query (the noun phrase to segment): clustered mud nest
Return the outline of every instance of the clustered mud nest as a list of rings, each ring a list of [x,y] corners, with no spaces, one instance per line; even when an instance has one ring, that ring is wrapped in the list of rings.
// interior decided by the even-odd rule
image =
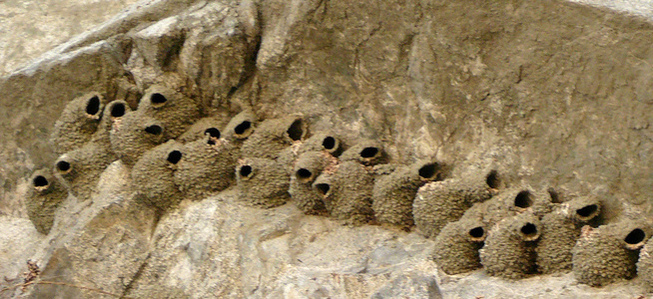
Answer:
[[[415,161],[408,165],[393,163],[378,140],[359,139],[349,146],[331,132],[309,133],[308,123],[300,114],[262,120],[252,110],[246,109],[228,119],[206,114],[195,100],[164,86],[152,86],[146,90],[136,109],[132,111],[126,102],[107,99],[97,92],[84,95],[70,102],[55,124],[52,137],[55,152],[61,155],[54,163],[54,169],[35,172],[30,181],[31,187],[27,202],[28,215],[40,232],[47,234],[54,223],[54,212],[69,193],[82,200],[91,200],[100,174],[113,161],[118,160],[131,169],[132,182],[140,201],[162,212],[176,207],[183,198],[199,200],[233,186],[237,188],[241,204],[265,208],[277,207],[291,201],[305,214],[327,216],[350,225],[376,224],[408,230],[415,227],[419,233],[436,241],[432,258],[446,274],[456,274],[484,268],[489,275],[515,279],[541,273],[572,271],[581,283],[597,286],[636,276],[638,259],[642,276],[653,277],[648,247],[639,254],[651,233],[650,223],[640,221],[643,217],[623,217],[608,224],[601,215],[601,201],[588,197],[561,199],[546,191],[535,190],[528,186],[504,181],[498,170],[491,167],[470,168],[453,175],[449,166],[431,159]]]

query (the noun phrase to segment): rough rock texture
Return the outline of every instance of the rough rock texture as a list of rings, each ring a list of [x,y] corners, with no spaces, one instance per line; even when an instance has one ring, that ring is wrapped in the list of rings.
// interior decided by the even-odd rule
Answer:
[[[391,162],[401,164],[427,158],[456,165],[484,159],[501,166],[506,182],[530,184],[537,191],[553,186],[560,190],[601,198],[606,222],[615,219],[625,202],[650,215],[653,179],[651,173],[653,141],[651,71],[653,28],[648,21],[562,1],[370,1],[253,1],[147,0],[137,9],[127,10],[109,22],[53,50],[28,67],[0,79],[0,229],[0,274],[20,283],[27,259],[37,260],[43,279],[133,296],[154,297],[170,296],[329,297],[391,297],[395,296],[473,298],[477,296],[509,298],[534,297],[636,297],[642,293],[635,282],[594,289],[580,284],[569,275],[560,278],[544,276],[513,283],[488,277],[481,270],[464,277],[446,276],[427,258],[434,244],[414,233],[396,232],[375,226],[343,227],[323,217],[306,216],[290,204],[269,210],[246,208],[234,203],[230,191],[202,201],[184,203],[157,221],[157,214],[135,203],[127,169],[117,161],[105,171],[90,202],[70,197],[56,213],[50,236],[41,237],[26,219],[24,200],[28,178],[35,168],[51,167],[57,156],[48,141],[55,121],[72,98],[96,90],[107,99],[125,100],[134,109],[139,95],[153,84],[165,85],[198,102],[206,115],[232,115],[249,108],[264,120],[301,113],[313,132],[332,131],[347,146],[364,139],[379,141]],[[36,285],[27,289],[33,297],[99,297],[97,292],[64,285]],[[1,292],[1,297],[21,294],[19,288]],[[3,286],[14,283],[0,280]]]

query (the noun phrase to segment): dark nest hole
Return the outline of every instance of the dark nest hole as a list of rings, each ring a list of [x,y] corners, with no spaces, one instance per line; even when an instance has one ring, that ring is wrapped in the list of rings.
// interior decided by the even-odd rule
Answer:
[[[217,128],[213,128],[213,127],[205,130],[204,133],[206,135],[208,135],[213,138],[219,139],[221,137],[221,133]]]
[[[430,163],[423,166],[419,169],[418,173],[421,178],[430,180],[431,179],[435,179],[439,165],[436,163]]]
[[[159,93],[155,93],[151,95],[150,100],[153,106],[158,107],[159,107],[165,104],[168,100],[165,96]]]
[[[234,133],[238,135],[242,135],[246,133],[251,127],[251,122],[249,121],[244,121],[242,122],[234,128]]]
[[[251,166],[247,165],[242,165],[239,171],[239,175],[244,178],[251,176],[253,170]]]
[[[87,114],[92,115],[94,115],[98,113],[100,109],[100,100],[98,96],[94,96],[87,101],[86,109],[85,109]]]
[[[469,234],[473,241],[474,240],[478,240],[482,239],[485,235],[485,231],[483,227],[476,227],[469,230]]]
[[[322,184],[316,184],[315,187],[316,189],[321,195],[326,196],[330,189],[330,185],[325,183],[320,183]]]
[[[328,136],[323,139],[322,145],[324,149],[329,150],[334,150],[336,146],[336,140],[334,137]]]
[[[624,241],[629,245],[637,245],[645,241],[646,235],[646,234],[642,229],[638,228],[635,228],[637,229],[633,229],[625,238]]]
[[[298,141],[302,139],[303,135],[304,135],[303,122],[301,119],[296,119],[290,126],[287,130],[287,133],[290,139],[294,141]]]
[[[533,205],[533,201],[531,193],[528,191],[520,191],[515,198],[514,202],[514,206],[524,209],[531,207]]]
[[[65,173],[71,170],[71,165],[69,162],[65,161],[60,161],[56,163],[56,166],[57,170],[63,173]]]
[[[177,150],[173,150],[168,154],[167,161],[172,164],[176,164],[181,160],[182,156],[183,156],[181,152]]]
[[[115,118],[121,117],[125,115],[126,111],[126,109],[125,104],[121,103],[117,103],[113,105],[110,112],[110,115]]]
[[[592,204],[576,210],[576,214],[581,217],[584,218],[586,218],[594,216],[596,212],[597,212],[599,208],[598,205],[594,204]]]
[[[301,168],[296,171],[296,176],[299,180],[304,182],[310,180],[312,176],[312,172],[310,170],[303,168]]]
[[[49,183],[47,179],[43,176],[39,175],[33,178],[33,185],[36,187],[47,187]]]
[[[375,147],[366,147],[360,152],[360,156],[367,159],[369,158],[373,158],[378,155],[380,151],[379,148]]]
[[[163,128],[161,126],[157,125],[152,125],[145,128],[145,132],[146,132],[149,134],[155,135],[159,135],[163,132]]]
[[[489,187],[493,189],[497,189],[500,187],[501,181],[498,173],[496,170],[492,170],[486,177],[486,183],[488,186]]]
[[[522,234],[528,238],[536,237],[538,233],[538,231],[536,225],[532,223],[528,223],[523,226],[522,226],[520,230]]]

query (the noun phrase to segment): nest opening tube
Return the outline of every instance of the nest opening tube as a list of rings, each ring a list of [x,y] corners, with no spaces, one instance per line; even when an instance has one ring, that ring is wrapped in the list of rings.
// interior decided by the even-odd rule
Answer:
[[[325,183],[315,184],[315,188],[321,195],[326,196],[328,193],[330,189],[330,185]]]
[[[159,135],[163,132],[163,128],[161,126],[157,125],[152,125],[145,128],[145,132],[146,132],[153,135]]]
[[[305,168],[301,168],[296,171],[296,178],[301,182],[305,183],[310,181],[313,175],[311,171]]]
[[[294,141],[298,141],[301,140],[304,135],[303,122],[301,119],[296,119],[289,127],[286,131],[290,139]]]
[[[181,152],[177,150],[173,150],[168,154],[167,161],[172,164],[174,165],[178,163],[181,159],[183,155],[182,154]]]
[[[644,244],[646,240],[646,234],[643,230],[639,228],[635,228],[624,238],[624,242],[625,242],[628,249],[632,250],[636,250],[642,247]]]
[[[439,165],[436,163],[429,163],[419,168],[418,173],[420,177],[424,180],[432,180],[436,178],[437,174],[437,170]]]
[[[363,158],[368,159],[376,157],[379,153],[380,152],[379,148],[375,147],[366,147],[360,152],[360,156]]]
[[[155,93],[150,96],[150,102],[151,102],[153,107],[160,107],[164,105],[168,100],[165,96],[159,93]]]
[[[47,188],[49,185],[48,179],[41,175],[39,175],[33,178],[33,184],[35,188],[42,189],[47,189]]]
[[[250,178],[253,174],[253,170],[251,166],[247,165],[242,165],[244,166],[241,166],[238,172],[241,177],[244,178]]]
[[[479,226],[480,227],[475,227],[469,230],[469,232],[470,240],[474,242],[483,242],[485,238],[485,230],[484,228]]]
[[[110,114],[112,117],[116,118],[124,116],[126,112],[126,108],[124,104],[122,103],[117,103],[113,105],[111,109]]]
[[[520,231],[525,242],[526,241],[533,241],[539,238],[539,233],[536,225],[532,223],[529,222],[524,225],[520,228]]]
[[[56,163],[56,167],[57,171],[61,173],[61,174],[65,174],[69,173],[72,169],[72,167],[70,163],[66,161],[60,161]]]
[[[576,210],[576,214],[578,215],[579,219],[586,221],[591,219],[598,215],[599,208],[598,205],[594,204],[590,204]]]
[[[100,110],[100,100],[98,96],[94,96],[89,99],[88,99],[85,110],[88,115],[96,115]]]
[[[498,172],[496,170],[492,170],[486,177],[486,184],[487,184],[489,188],[496,189],[497,189],[500,187],[501,183]]]
[[[323,148],[329,151],[337,149],[336,148],[337,142],[335,138],[331,136],[328,136],[323,139],[322,144]]]
[[[522,191],[517,194],[517,195],[514,200],[514,206],[519,208],[524,209],[531,207],[533,205],[533,201],[531,193],[528,191]]]
[[[249,121],[243,121],[234,128],[234,133],[238,136],[242,138],[247,137],[248,133],[251,131],[252,123]]]

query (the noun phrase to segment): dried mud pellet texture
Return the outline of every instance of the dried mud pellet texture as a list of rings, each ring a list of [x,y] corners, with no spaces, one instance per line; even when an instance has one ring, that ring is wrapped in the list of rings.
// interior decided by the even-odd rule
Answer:
[[[653,237],[647,241],[644,247],[640,251],[639,258],[637,264],[637,274],[641,279],[644,286],[648,292],[652,292],[653,290]]]
[[[543,274],[571,271],[572,267],[572,251],[579,237],[582,225],[590,221],[598,215],[600,203],[597,200],[589,198],[580,198],[569,201],[550,213],[545,215],[541,220],[542,228],[541,236],[536,249],[538,271]]]
[[[481,262],[488,275],[511,279],[519,279],[535,272],[536,268],[535,264],[536,260],[535,250],[536,242],[540,235],[541,225],[537,217],[530,212],[526,212],[503,220],[495,225],[489,233],[484,246],[480,251],[480,256]]]
[[[640,249],[650,236],[650,229],[648,225],[634,220],[627,219],[612,224],[604,225],[594,229],[588,226],[584,226],[581,231],[581,235],[572,251],[572,260],[574,277],[581,283],[593,286],[603,286],[621,280],[633,278],[636,274],[636,265]]]
[[[254,157],[272,159],[277,159],[282,151],[296,142],[300,142],[304,139],[307,132],[307,127],[305,121],[300,117],[292,116],[282,118],[266,120],[260,123],[256,129],[243,143],[241,149],[243,157]]]
[[[462,178],[449,179],[442,181],[431,182],[419,188],[413,204],[413,214],[416,226],[421,234],[428,238],[435,237],[446,224],[460,219],[465,211],[471,207],[474,203],[483,202],[491,198],[497,191],[498,184],[489,178],[495,175],[495,171],[486,174]]]
[[[239,197],[240,201],[248,205],[266,208],[271,208],[285,204],[289,198],[288,192],[290,179],[284,167],[274,160],[262,158],[246,158],[240,160],[236,169],[236,178]]]
[[[552,211],[554,205],[551,201],[550,195],[545,192],[538,192],[526,187],[513,187],[502,191],[491,199],[486,202],[483,215],[484,221],[489,227],[505,218],[513,216],[526,211],[530,211],[539,218]]]
[[[178,168],[174,177],[182,192],[194,199],[200,199],[214,194],[227,188],[235,182],[234,172],[237,162],[237,149],[233,147],[231,143],[224,139],[219,139],[208,135],[203,138],[186,144],[181,151],[183,152],[183,156],[178,164]]]
[[[355,161],[345,161],[334,167],[333,172],[329,171],[322,174],[314,184],[314,188],[322,195],[326,209],[331,217],[340,220],[345,220],[347,224],[358,225],[367,223],[374,218],[374,212],[372,208],[372,199],[374,184],[374,177],[369,169],[363,165]]]
[[[435,244],[432,258],[441,270],[450,275],[468,272],[482,267],[479,255],[479,249],[482,248],[486,235],[486,230],[482,222],[469,219],[462,219],[462,220],[451,222],[444,226],[435,239]]]
[[[66,153],[60,156],[55,163],[55,171],[60,178],[68,184],[70,192],[80,200],[86,200],[91,198],[101,174],[112,161],[113,155],[110,149],[103,146],[99,143],[89,142],[81,148]]]
[[[200,109],[197,103],[193,99],[186,97],[179,93],[169,88],[163,86],[155,85],[147,89],[140,102],[136,112],[141,115],[150,117],[160,122],[162,126],[166,128],[165,132],[163,133],[166,140],[176,138],[182,134],[194,123],[200,118]]]
[[[387,162],[387,157],[382,143],[378,141],[372,140],[364,139],[358,141],[355,145],[344,151],[340,157],[340,161],[356,161],[365,165],[372,166],[370,165],[382,164]]]
[[[38,232],[44,234],[48,234],[51,229],[54,222],[56,210],[68,195],[67,189],[58,181],[54,177],[51,170],[47,169],[42,169],[34,172],[30,178],[27,195],[25,203],[28,216],[30,220],[34,225]]]
[[[169,141],[145,152],[134,166],[131,172],[132,186],[138,194],[137,198],[145,203],[145,204],[160,210],[166,210],[177,205],[181,200],[183,195],[174,180],[174,174],[177,168],[178,163],[181,158],[181,145],[174,141]]]
[[[165,129],[160,122],[151,118],[142,116],[134,112],[125,114],[119,121],[114,122],[110,135],[111,149],[120,160],[127,166],[133,166],[143,153],[165,141],[163,134]]]
[[[301,154],[294,165],[290,178],[290,182],[289,193],[295,205],[306,214],[313,215],[326,215],[326,210],[322,195],[312,187],[313,183],[316,179],[329,164],[335,162],[333,158],[327,153],[320,151],[312,151]]]
[[[93,92],[74,99],[66,105],[60,117],[55,122],[51,137],[51,141],[55,153],[60,155],[65,153],[82,147],[91,137],[97,129],[102,113],[103,103],[102,96],[98,93]]]
[[[421,161],[408,166],[398,167],[394,172],[388,175],[379,177],[374,184],[373,193],[373,209],[377,220],[382,223],[386,223],[396,225],[403,228],[410,228],[414,223],[412,210],[413,206],[413,202],[419,187],[428,182],[439,178],[439,164],[431,161]]]
[[[180,136],[176,139],[178,142],[183,144],[201,139],[202,139],[208,134],[215,138],[221,138],[222,133],[221,131],[225,125],[225,120],[220,117],[207,117],[199,120],[192,125]],[[216,131],[219,136],[216,137]]]

